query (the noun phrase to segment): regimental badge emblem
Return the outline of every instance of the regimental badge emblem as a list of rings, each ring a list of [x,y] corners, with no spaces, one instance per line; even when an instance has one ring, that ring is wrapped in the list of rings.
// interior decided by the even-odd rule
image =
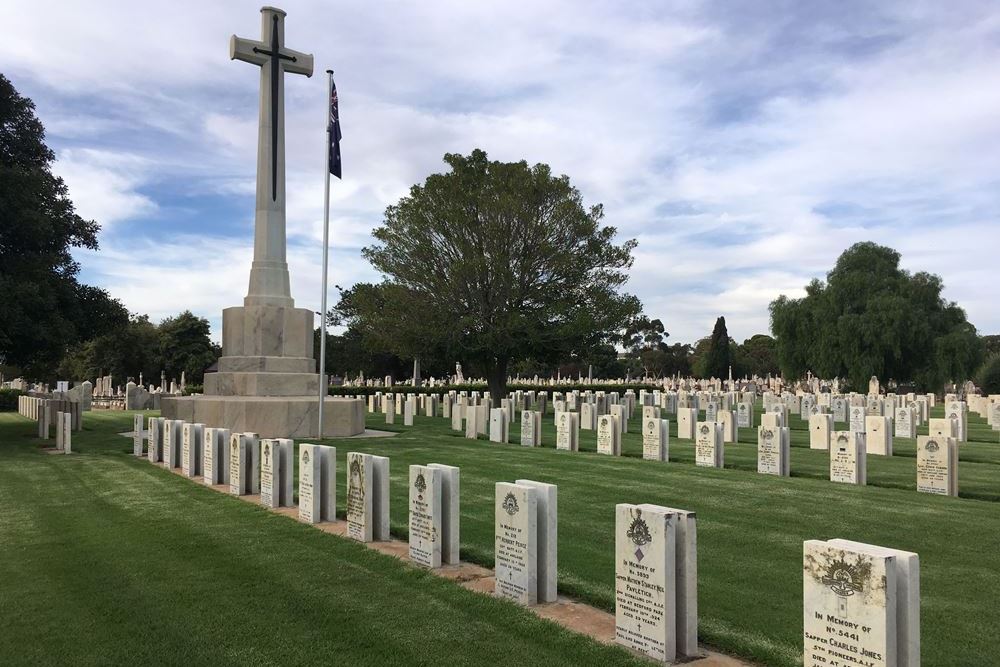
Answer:
[[[508,492],[503,501],[501,506],[508,515],[512,516],[519,512],[519,507],[516,496],[512,492]]]
[[[304,465],[308,465],[310,461],[309,449],[303,449],[302,456],[302,462]]]
[[[848,436],[844,435],[840,435],[837,439],[837,444],[842,447],[846,447],[849,442]]]
[[[710,429],[708,425],[704,424],[699,429],[701,434],[703,435],[707,435],[710,431]]]
[[[418,473],[414,483],[414,487],[418,493],[418,497],[421,501],[423,498],[423,494],[426,490],[427,486],[423,473]]]
[[[929,440],[926,444],[925,449],[929,452],[934,453],[940,450],[940,445],[934,440]]]
[[[837,595],[843,597],[849,597],[864,591],[864,584],[869,574],[870,566],[858,564],[853,566],[841,558],[830,563],[826,573],[821,580],[823,584],[827,586]]]
[[[652,541],[652,537],[647,522],[641,517],[641,510],[636,509],[635,514],[625,535],[637,546],[634,554],[637,560],[641,562],[645,555],[641,548]]]
[[[766,442],[770,442],[774,436],[773,430],[769,429],[765,429],[762,433],[762,437]]]
[[[263,455],[264,459],[267,459],[269,456],[269,443],[265,442],[264,444]]]

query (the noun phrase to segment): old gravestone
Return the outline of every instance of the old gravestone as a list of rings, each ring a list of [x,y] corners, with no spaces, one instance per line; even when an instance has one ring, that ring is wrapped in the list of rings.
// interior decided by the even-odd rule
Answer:
[[[620,456],[621,450],[621,433],[618,423],[618,416],[611,414],[602,415],[598,418],[597,437],[597,453],[602,454],[616,456]]]
[[[133,415],[133,456],[140,457],[144,456],[144,416],[140,413]]]
[[[203,432],[203,454],[202,471],[204,485],[229,485],[229,450],[231,438],[231,433],[229,429],[206,427]]]
[[[714,422],[698,422],[696,426],[697,434],[695,441],[696,466],[722,468],[724,464],[724,448],[722,434],[722,425]]]
[[[697,634],[697,561],[696,518],[693,512],[647,504],[617,504],[616,509],[616,618],[615,641],[661,662],[672,662],[679,658],[698,655]]]
[[[260,485],[261,505],[271,508],[285,507],[293,505],[293,441],[289,439],[261,439],[261,460]]]
[[[689,408],[679,407],[677,411],[677,437],[681,439],[695,439],[695,427],[697,420],[697,408]]]
[[[526,410],[521,413],[520,445],[530,447],[536,447],[540,446],[541,426],[541,412]]]
[[[192,477],[202,475],[203,454],[202,453],[204,424],[183,423],[182,428],[181,467],[185,476]]]
[[[410,465],[409,473],[409,558],[415,564],[430,568],[439,568],[442,563],[442,545],[441,541],[443,529],[441,471],[432,467],[419,465]]]
[[[895,437],[904,438],[912,438],[916,437],[916,420],[915,409],[908,407],[897,407],[894,412]]]
[[[389,458],[350,451],[347,456],[347,472],[348,476],[347,499],[348,536],[361,542],[382,541],[389,539]]]
[[[810,449],[825,450],[829,450],[830,444],[831,434],[833,430],[834,420],[832,415],[820,413],[811,415],[809,419]]]
[[[556,449],[567,451],[578,451],[579,441],[579,415],[575,413],[563,411],[556,414]]]
[[[495,489],[495,594],[526,605],[555,600],[557,560],[557,525],[556,486],[519,479],[516,483],[497,482]]]
[[[737,424],[738,428],[753,428],[753,406],[744,402],[737,403]]]
[[[299,447],[299,519],[307,523],[317,523],[336,520],[336,447],[303,443]]]
[[[927,436],[918,436],[917,441],[917,490],[920,492],[952,496],[958,496],[958,461],[959,447],[956,440],[951,437]]]
[[[919,559],[917,554],[844,540],[835,539],[826,541],[810,540],[803,544],[803,667],[829,667],[833,665],[883,667],[916,667],[920,664],[919,609]]]
[[[149,461],[153,463],[160,463],[163,459],[163,453],[162,442],[165,418],[159,417],[150,417],[148,420],[148,441],[147,456]]]
[[[865,408],[861,406],[852,406],[849,410],[849,431],[856,433],[865,433],[866,428],[865,421],[866,414],[865,412]]]
[[[669,460],[669,421],[655,417],[643,418],[642,425],[643,451],[643,458],[647,460],[664,461]]]
[[[166,419],[163,425],[163,465],[167,468],[177,468],[181,466],[182,426],[184,422],[181,420],[174,420]]]
[[[431,463],[428,467],[440,470],[441,486],[441,509],[442,513],[441,530],[441,559],[443,564],[458,564],[460,559],[460,468],[443,464]]]
[[[597,424],[597,411],[595,405],[589,402],[583,402],[580,407],[580,426],[582,430],[596,430]]]
[[[832,434],[832,441],[830,451],[830,481],[861,485],[866,485],[866,455],[864,435],[850,431],[837,431]]]
[[[480,414],[476,407],[477,406],[467,406],[465,409],[465,437],[469,439],[478,439],[479,432],[480,430],[477,422]]]
[[[61,448],[64,454],[68,454],[72,453],[72,438],[73,414],[69,412],[60,413],[60,418],[57,424],[57,428],[61,434],[62,447]]]
[[[892,456],[892,449],[893,443],[891,429],[891,420],[887,417],[879,415],[867,415],[865,419],[866,430],[865,431],[865,439],[866,453],[870,455]]]
[[[505,444],[509,442],[509,431],[508,412],[503,408],[494,408],[490,410],[490,424],[489,435],[490,441]]]
[[[257,495],[260,491],[260,441],[255,433],[231,433],[229,451],[229,487],[231,495]]]
[[[790,435],[788,427],[775,428],[761,425],[758,429],[758,464],[757,469],[758,473],[780,476],[790,476]]]

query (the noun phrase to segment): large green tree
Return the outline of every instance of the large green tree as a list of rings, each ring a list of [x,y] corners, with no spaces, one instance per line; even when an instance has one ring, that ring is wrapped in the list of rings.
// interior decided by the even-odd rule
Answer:
[[[871,376],[903,382],[912,382],[925,389],[938,390],[948,381],[960,382],[969,378],[982,359],[982,343],[961,307],[941,297],[943,285],[940,277],[924,272],[911,273],[900,268],[900,254],[890,248],[863,241],[850,247],[839,258],[824,282],[813,280],[806,288],[806,296],[795,300],[782,295],[770,305],[772,331],[777,339],[778,359],[783,375],[788,378],[802,377],[808,370],[822,377],[846,377],[854,388],[865,387]]]
[[[173,379],[179,380],[183,371],[188,383],[199,384],[203,382],[204,371],[216,361],[221,352],[220,348],[210,340],[210,326],[207,319],[198,317],[189,311],[185,311],[175,317],[169,318],[161,322],[158,328],[160,354],[168,380]]]
[[[732,364],[732,352],[730,348],[731,343],[728,333],[724,316],[719,316],[704,348],[704,353],[699,356],[699,362],[694,370],[701,378],[727,378]]]
[[[19,95],[9,80],[0,74],[0,363],[17,367],[26,375],[39,378],[51,375],[70,346],[122,325],[127,321],[128,311],[104,291],[78,282],[79,265],[70,254],[73,248],[97,249],[98,224],[77,215],[64,182],[50,171],[54,155],[44,142],[44,127],[35,115],[32,101]]]
[[[59,368],[60,377],[76,380],[110,374],[120,382],[130,378],[138,382],[140,372],[145,382],[159,382],[160,371],[163,367],[160,332],[157,326],[152,323],[146,315],[134,316],[127,323],[107,333],[99,335],[74,347],[64,358]]]
[[[364,249],[363,254],[386,278],[384,284],[367,288],[368,298],[356,299],[349,324],[384,337],[388,350],[403,356],[421,356],[424,348],[447,353],[485,375],[495,401],[505,394],[510,363],[529,358],[543,364],[586,355],[595,346],[617,341],[623,329],[642,311],[637,298],[620,292],[632,262],[633,239],[616,245],[616,228],[602,225],[602,206],[587,207],[567,176],[554,176],[547,165],[490,161],[484,151],[476,150],[467,156],[448,154],[444,159],[451,171],[432,175],[386,212],[383,224],[372,233],[378,243]]]

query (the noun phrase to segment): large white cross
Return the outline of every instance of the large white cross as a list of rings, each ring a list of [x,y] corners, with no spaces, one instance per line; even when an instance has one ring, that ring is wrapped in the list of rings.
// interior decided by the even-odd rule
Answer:
[[[245,306],[263,305],[292,306],[286,257],[284,105],[283,72],[312,76],[313,56],[288,49],[284,45],[284,10],[263,6],[262,11],[261,41],[256,41],[232,36],[230,42],[230,57],[261,66],[257,171],[254,257],[251,270],[248,294],[244,301]]]

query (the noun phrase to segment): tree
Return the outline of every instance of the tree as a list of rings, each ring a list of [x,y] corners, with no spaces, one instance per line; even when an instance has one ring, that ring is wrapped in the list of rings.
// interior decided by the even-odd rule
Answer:
[[[79,266],[71,256],[71,248],[97,249],[98,223],[84,220],[76,214],[63,181],[50,172],[54,154],[44,143],[44,128],[35,115],[32,101],[19,95],[9,80],[0,74],[0,364],[16,365],[25,374],[40,376],[51,374],[70,345],[121,324],[127,320],[128,312],[102,290],[77,282]]]
[[[750,377],[756,376],[765,377],[769,374],[777,375],[779,371],[777,356],[777,343],[773,337],[765,334],[757,334],[743,342],[741,346],[734,346],[734,375],[741,377],[745,376]]]
[[[186,310],[177,316],[163,321],[159,326],[159,348],[163,363],[163,369],[167,374],[168,379],[179,379],[183,371],[188,382],[194,384],[202,384],[205,370],[214,363],[221,353],[221,349],[209,339],[210,327],[207,319],[198,317]]]
[[[92,378],[105,373],[122,380],[132,377],[137,383],[141,372],[144,382],[158,382],[160,370],[163,366],[161,353],[160,333],[158,327],[152,323],[146,315],[133,315],[126,324],[112,331],[78,344],[71,349],[60,364],[59,373],[61,377],[74,379]]]
[[[699,367],[694,370],[701,378],[727,378],[732,362],[732,354],[730,348],[730,342],[724,317],[719,316],[715,324],[711,336],[708,338],[704,353],[700,358]]]
[[[867,241],[850,247],[839,257],[835,266],[828,274],[826,283],[814,279],[806,288],[806,296],[795,300],[783,295],[770,304],[771,328],[777,340],[778,363],[785,378],[799,378],[809,370],[821,377],[846,377],[853,388],[866,387],[871,376],[903,382],[912,382],[925,389],[937,390],[950,380],[960,382],[968,379],[982,358],[982,343],[961,307],[942,298],[943,283],[939,277],[925,272],[911,273],[900,268],[900,254],[894,250]]]
[[[636,297],[621,293],[636,241],[615,244],[616,229],[602,225],[602,206],[584,207],[580,193],[565,176],[554,177],[547,165],[489,161],[484,151],[474,150],[470,156],[445,155],[450,172],[432,175],[386,211],[383,224],[372,233],[378,243],[363,250],[364,255],[387,279],[355,303],[351,324],[372,335],[382,336],[388,350],[404,357],[423,354],[424,348],[448,353],[486,376],[494,401],[504,396],[510,363],[525,359],[552,364],[574,356],[582,358],[596,346],[614,342],[626,325],[640,313],[641,305]]]
[[[1000,354],[994,354],[988,357],[977,372],[975,378],[975,384],[981,391],[983,395],[997,394],[1000,393]]]

